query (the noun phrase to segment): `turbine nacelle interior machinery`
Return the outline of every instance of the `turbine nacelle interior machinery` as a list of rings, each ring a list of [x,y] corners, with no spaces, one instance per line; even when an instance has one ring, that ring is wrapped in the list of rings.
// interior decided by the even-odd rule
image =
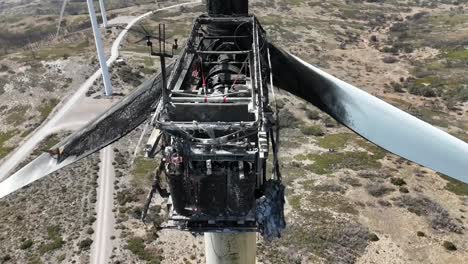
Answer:
[[[248,1],[226,1],[220,5],[220,1],[207,1],[208,15],[202,15],[196,19],[186,45],[175,64],[168,82],[168,92],[163,92],[153,118],[154,129],[146,148],[148,157],[155,157],[156,152],[162,155],[160,166],[156,174],[155,187],[161,193],[170,193],[170,206],[169,221],[177,228],[194,232],[246,232],[259,231],[268,238],[279,236],[285,225],[283,214],[284,193],[278,166],[268,171],[266,165],[269,157],[277,164],[277,123],[269,99],[272,79],[265,33],[255,16],[248,15]]]

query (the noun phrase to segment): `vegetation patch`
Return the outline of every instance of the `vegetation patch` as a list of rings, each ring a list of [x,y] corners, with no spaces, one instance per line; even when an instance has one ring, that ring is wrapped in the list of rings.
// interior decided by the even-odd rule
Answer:
[[[360,183],[359,179],[349,176],[346,177],[338,179],[341,181],[339,182],[341,182],[349,185],[353,187],[358,187],[362,186],[361,181]]]
[[[279,118],[279,124],[280,128],[295,128],[299,127],[302,123],[302,121],[297,118],[296,117],[292,112],[285,108],[284,108],[280,110],[278,114]]]
[[[25,250],[31,247],[33,247],[31,246],[35,243],[30,239],[26,239],[28,240],[23,241],[20,246],[20,249]]]
[[[320,120],[321,117],[319,112],[315,110],[311,110],[307,109],[305,110],[306,116],[306,117],[310,119],[311,120]]]
[[[368,242],[368,230],[363,226],[354,220],[337,217],[331,213],[324,210],[316,211],[304,211],[295,222],[287,226],[284,232],[281,240],[276,240],[267,245],[263,244],[259,246],[259,251],[264,255],[273,263],[302,263],[301,260],[308,257],[310,261],[315,263],[312,256],[318,256],[323,259],[328,263],[354,263],[367,246]]]
[[[116,199],[120,206],[123,206],[131,202],[137,201],[137,197],[136,196],[131,190],[126,189],[118,192],[117,191]]]
[[[90,43],[86,40],[80,43],[62,44],[50,48],[46,48],[31,52],[32,58],[39,60],[49,60],[66,59],[70,56],[74,54],[83,54],[86,50]]]
[[[3,158],[14,148],[5,146],[6,142],[12,138],[16,135],[18,131],[16,130],[11,130],[13,131],[1,132],[0,133],[0,158]]]
[[[375,242],[375,241],[379,241],[380,240],[379,238],[375,233],[371,233],[370,235],[369,233],[369,240]]]
[[[291,195],[293,196],[289,196],[288,199],[289,204],[294,210],[298,210],[301,209],[301,205],[300,201],[301,199],[301,195]]]
[[[372,168],[373,169],[377,169],[381,167],[381,163],[377,160],[381,158],[379,156],[370,154],[366,152],[362,152],[345,152],[341,153],[333,152],[328,152],[320,154],[316,154],[298,155],[295,158],[299,160],[309,160],[314,161],[313,165],[308,167],[313,172],[317,174],[330,174],[338,170],[345,168],[355,170],[360,170]]]
[[[359,212],[352,203],[350,203],[348,199],[343,196],[339,194],[326,192],[314,191],[313,193],[304,196],[304,204],[306,204],[305,208],[309,209],[314,208],[319,210],[328,209],[335,212],[345,214],[354,215],[358,215]]]
[[[307,136],[323,136],[324,134],[324,132],[321,126],[319,125],[313,125],[309,126],[302,126],[300,129],[303,134]]]
[[[350,140],[355,138],[355,135],[348,133],[342,133],[338,134],[334,134],[328,135],[318,140],[318,145],[323,148],[328,149],[340,149],[345,147],[346,145]]]
[[[154,161],[155,160],[145,158],[141,156],[135,159],[133,167],[133,173],[134,177],[133,179],[133,183],[139,186],[146,186],[146,184],[151,182],[153,173],[157,168],[160,164]]]
[[[443,245],[443,247],[450,251],[456,251],[457,249],[457,248],[454,243],[448,241],[444,241],[442,245]]]
[[[54,98],[51,99],[47,100],[42,104],[42,105],[38,107],[38,111],[40,112],[40,122],[42,123],[50,114],[55,107],[60,101],[58,99]]]
[[[78,247],[82,250],[88,250],[90,249],[93,242],[93,240],[89,238],[87,238],[83,240],[78,244]]]
[[[305,165],[301,162],[293,161],[287,161],[283,159],[280,159],[280,164],[282,172],[283,180],[286,186],[290,184],[295,180],[300,178],[304,178],[307,174],[310,169],[311,171],[311,165]]]
[[[454,60],[468,60],[468,49],[455,49],[457,50],[452,50],[448,51],[445,55],[447,59]]]
[[[26,113],[30,106],[26,105],[19,105],[9,109],[6,113],[6,122],[15,126],[18,126],[22,124],[27,120],[27,116]]]
[[[394,191],[395,189],[392,188],[382,184],[376,183],[372,183],[366,186],[367,193],[368,192],[371,196],[376,197],[381,197],[386,195]]]
[[[393,178],[390,179],[390,180],[393,185],[397,186],[401,186],[406,185],[406,181],[401,178],[395,177]]]
[[[468,196],[468,184],[462,182],[458,180],[452,178],[440,173],[438,173],[442,178],[448,181],[447,186],[446,184],[445,189],[458,195],[464,196]]]
[[[408,211],[425,218],[429,221],[433,229],[437,230],[454,232],[459,234],[463,232],[463,228],[455,221],[451,218],[447,210],[437,203],[429,199],[430,198],[420,196],[416,197],[409,195],[404,195],[395,199],[396,205],[407,209]]]
[[[48,252],[53,251],[62,247],[65,243],[61,235],[61,230],[60,226],[56,225],[47,228],[47,231],[48,243],[43,244],[39,246],[39,253],[44,254]]]
[[[144,260],[151,264],[158,264],[162,261],[163,257],[161,256],[161,252],[146,249],[145,243],[143,238],[138,237],[134,237],[127,240],[127,249],[129,250],[139,258],[139,259]]]

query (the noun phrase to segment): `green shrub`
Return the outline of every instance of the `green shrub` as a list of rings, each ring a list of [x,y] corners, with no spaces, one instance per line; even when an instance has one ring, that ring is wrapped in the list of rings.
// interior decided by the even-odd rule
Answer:
[[[49,242],[41,245],[39,247],[39,253],[44,254],[48,252],[53,251],[62,247],[65,243],[62,238],[60,232],[61,234],[61,229],[59,225],[52,225],[54,226],[49,226],[47,229],[48,238]]]
[[[318,111],[314,110],[311,110],[305,109],[307,118],[311,119],[312,120],[319,120],[320,118],[320,113]]]
[[[300,129],[303,134],[309,136],[324,136],[324,132],[321,126],[317,125],[313,125],[311,126],[304,126]]]
[[[391,178],[391,180],[390,180],[393,185],[397,186],[401,186],[406,185],[406,182],[401,178],[393,177],[395,178]]]
[[[457,248],[453,243],[448,241],[444,241],[442,245],[443,245],[443,247],[450,251],[456,251],[457,249]]]
[[[2,258],[2,263],[4,263],[12,259],[11,258],[11,257],[8,253],[6,256],[5,254]]]
[[[155,252],[150,252],[152,251],[145,249],[145,244],[143,238],[137,237],[132,237],[134,238],[130,238],[127,242],[127,249],[131,251],[132,253],[136,255],[141,259],[153,264],[158,264],[162,261],[162,256],[161,256]]]
[[[30,239],[25,240],[20,246],[20,249],[24,250],[29,248],[33,245],[33,241]]]
[[[368,193],[372,196],[375,197],[381,197],[390,193],[394,191],[394,189],[380,184],[369,184],[366,188]]]
[[[341,133],[337,134],[331,134],[319,139],[318,141],[318,145],[323,148],[328,149],[337,149],[344,148],[347,144],[350,141],[355,138],[355,135],[350,133]]]
[[[468,196],[468,184],[465,183],[452,178],[442,174],[438,173],[439,176],[448,181],[447,186],[446,184],[445,189],[458,195],[463,196]]]
[[[338,126],[338,122],[332,118],[331,117],[327,117],[324,121],[325,122],[325,126],[330,128]]]
[[[93,240],[89,238],[86,239],[81,241],[78,245],[78,247],[82,250],[89,250],[93,242]]]
[[[314,161],[313,165],[307,167],[307,169],[317,174],[327,174],[332,173],[340,169],[345,168],[353,170],[376,169],[381,168],[381,163],[377,160],[381,158],[376,155],[371,155],[366,152],[347,152],[343,153],[331,152],[319,154],[303,154],[295,156],[295,159],[300,160],[309,160]]]
[[[285,108],[280,110],[279,113],[279,124],[280,128],[294,128],[298,126],[301,122],[301,121],[297,119],[293,113],[288,110],[288,109]]]
[[[408,188],[404,187],[400,187],[399,190],[401,193],[409,193],[409,192]]]
[[[379,241],[379,237],[374,233],[370,233],[372,234],[369,234],[369,240],[372,241]]]
[[[408,90],[410,94],[426,97],[436,97],[437,95],[436,91],[432,88],[429,86],[424,86],[414,85],[410,87],[409,88]]]

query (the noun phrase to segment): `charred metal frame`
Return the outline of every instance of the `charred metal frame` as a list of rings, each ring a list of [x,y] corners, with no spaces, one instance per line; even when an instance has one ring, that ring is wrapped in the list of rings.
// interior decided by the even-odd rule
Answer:
[[[195,20],[190,36],[185,47],[176,63],[168,84],[168,99],[160,98],[158,107],[152,118],[152,123],[155,128],[147,146],[147,154],[150,158],[161,152],[161,163],[164,169],[158,172],[156,186],[161,190],[160,178],[164,173],[170,194],[170,211],[169,220],[174,227],[194,232],[258,231],[261,225],[258,218],[257,203],[262,200],[262,208],[265,208],[264,198],[266,183],[272,181],[266,172],[266,161],[269,155],[270,143],[270,135],[274,134],[276,123],[269,102],[268,87],[271,70],[267,59],[268,55],[265,33],[254,16],[201,16]]]

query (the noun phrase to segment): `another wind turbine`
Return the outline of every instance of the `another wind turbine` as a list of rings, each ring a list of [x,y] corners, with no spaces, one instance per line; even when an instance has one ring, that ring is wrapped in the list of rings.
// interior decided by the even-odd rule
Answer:
[[[90,16],[96,47],[100,65],[102,73],[105,92],[106,96],[111,96],[113,92],[112,86],[110,78],[106,59],[104,51],[103,44],[98,24],[95,12],[93,0],[87,0],[88,9]],[[105,17],[105,10],[103,9],[103,5],[102,0],[100,0],[101,7],[101,11],[103,15],[103,25],[106,26],[107,24],[107,20]]]
[[[60,12],[59,22],[58,23],[56,37],[58,37],[59,36],[61,27],[61,23],[63,19],[64,12],[67,4],[69,0],[64,0],[62,4],[62,6]]]
[[[108,23],[107,18],[105,7],[104,0],[99,0],[100,9],[102,17],[102,22],[103,22],[102,24],[104,28],[107,28],[108,27]]]
[[[113,90],[110,78],[106,59],[104,51],[103,46],[102,38],[100,33],[93,2],[92,0],[87,0],[88,9],[90,16],[96,47],[99,61],[102,73],[105,92],[106,96],[112,96]],[[60,34],[61,25],[66,7],[69,0],[64,0],[61,8],[59,20],[57,28],[56,36]],[[105,9],[104,0],[99,0],[100,7],[102,18],[102,24],[104,28],[108,28],[108,23]]]

